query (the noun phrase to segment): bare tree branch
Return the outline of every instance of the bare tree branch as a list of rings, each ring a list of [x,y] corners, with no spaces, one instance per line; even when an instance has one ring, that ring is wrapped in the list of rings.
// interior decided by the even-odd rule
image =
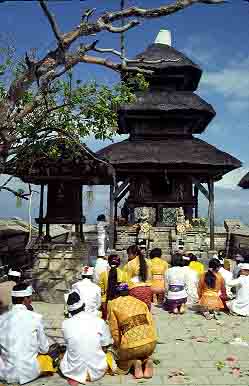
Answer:
[[[48,20],[51,26],[53,32],[56,38],[60,45],[62,45],[62,39],[61,35],[59,31],[59,28],[57,24],[54,16],[52,15],[47,6],[46,1],[42,0],[40,0],[40,5],[44,12],[44,13]]]

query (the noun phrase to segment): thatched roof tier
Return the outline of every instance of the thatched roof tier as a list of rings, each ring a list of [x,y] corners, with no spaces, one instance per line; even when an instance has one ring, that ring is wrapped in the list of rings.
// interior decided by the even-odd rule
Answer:
[[[113,182],[113,169],[111,165],[101,160],[88,148],[84,144],[70,143],[62,139],[55,139],[46,141],[45,143],[35,147],[26,148],[19,156],[12,159],[8,164],[6,173],[20,178],[25,182],[36,184],[46,184],[53,181],[71,182],[79,182],[83,185],[102,184],[108,184]]]
[[[134,141],[126,140],[106,147],[97,152],[98,157],[107,160],[112,164],[117,171],[124,169],[129,169],[131,174],[136,169],[145,170],[146,166],[152,168],[155,172],[162,168],[182,171],[187,170],[191,175],[191,169],[197,168],[199,171],[219,179],[228,172],[237,168],[241,167],[241,162],[234,157],[197,138],[192,137],[188,139],[184,138],[169,138],[166,140],[157,141],[149,140]]]
[[[156,43],[151,45],[144,51],[136,56],[134,60],[140,60],[139,67],[148,69],[154,71],[153,75],[149,76],[153,83],[158,83],[158,85],[164,83],[169,88],[192,91],[196,90],[201,77],[202,71],[200,67],[194,63],[183,54],[172,47],[165,44]],[[127,65],[134,66],[132,62]],[[158,63],[154,62],[158,61]]]
[[[244,189],[249,189],[249,171],[240,181],[238,185],[240,187]]]
[[[129,133],[130,129],[129,120],[135,121],[139,120],[146,121],[147,117],[155,115],[155,120],[158,120],[160,115],[160,124],[164,125],[165,127],[164,131],[166,132],[169,124],[169,118],[175,118],[176,124],[180,118],[189,121],[193,133],[202,133],[213,118],[216,113],[212,106],[197,95],[189,91],[161,91],[151,90],[147,92],[138,93],[136,102],[132,104],[122,105],[119,110],[119,134]],[[184,130],[184,123],[177,128],[180,135]],[[149,130],[153,135],[153,130],[151,126],[149,126]],[[154,123],[150,120],[150,125]]]

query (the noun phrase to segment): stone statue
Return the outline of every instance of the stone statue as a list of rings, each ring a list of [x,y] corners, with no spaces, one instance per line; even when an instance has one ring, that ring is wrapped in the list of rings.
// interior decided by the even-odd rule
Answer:
[[[102,214],[97,217],[97,235],[98,253],[98,257],[104,257],[106,254],[108,237],[107,234],[107,224],[106,220],[105,215]]]
[[[153,228],[149,221],[150,216],[150,212],[149,208],[145,207],[143,209],[142,207],[142,212],[140,216],[139,227],[139,231],[137,237],[137,241],[140,245],[141,242],[144,242],[146,245],[147,250],[149,249],[149,245],[154,239],[154,233]]]

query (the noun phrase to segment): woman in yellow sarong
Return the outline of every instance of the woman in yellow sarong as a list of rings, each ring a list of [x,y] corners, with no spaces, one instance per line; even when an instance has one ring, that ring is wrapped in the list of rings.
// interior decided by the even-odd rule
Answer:
[[[135,372],[134,374],[136,379],[147,378],[151,378],[153,375],[153,360],[150,358],[156,347],[157,338],[155,325],[152,316],[145,303],[129,295],[128,286],[127,284],[122,284],[115,288],[117,294],[115,299],[108,303],[108,320],[111,333],[114,342],[114,346],[117,351],[118,358],[118,367],[127,374],[133,365]]]
[[[215,311],[223,310],[225,307],[224,303],[227,297],[226,294],[225,283],[223,278],[219,272],[220,266],[221,266],[219,260],[215,259],[211,259],[209,263],[209,267],[208,271],[201,275],[198,287],[199,304],[203,310],[203,314],[207,319],[211,319],[215,315]]]
[[[164,260],[161,258],[162,254],[162,252],[160,248],[155,248],[150,252],[151,266],[151,274],[152,278],[151,287],[153,295],[153,302],[157,304],[162,304],[164,300],[165,290],[165,273],[168,269],[168,263]]]
[[[152,292],[151,289],[151,262],[143,256],[140,249],[137,245],[133,245],[128,247],[127,251],[128,257],[128,262],[124,268],[123,268],[126,273],[127,271],[129,290],[130,295],[133,296],[147,304],[150,311],[151,305]]]
[[[111,254],[108,259],[109,269],[101,273],[98,285],[99,285],[101,289],[102,307],[102,316],[105,321],[107,317],[107,303],[114,298],[115,292],[115,287],[120,283],[127,282],[127,273],[118,268],[120,265],[120,257],[116,254]]]

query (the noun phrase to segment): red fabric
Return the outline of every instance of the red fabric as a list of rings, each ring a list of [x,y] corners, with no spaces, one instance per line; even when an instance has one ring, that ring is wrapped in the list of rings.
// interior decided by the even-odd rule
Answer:
[[[130,290],[129,291],[129,295],[133,296],[139,300],[143,301],[148,307],[149,310],[151,310],[151,306],[152,292],[151,287],[147,286],[138,286],[140,287],[136,287]]]

